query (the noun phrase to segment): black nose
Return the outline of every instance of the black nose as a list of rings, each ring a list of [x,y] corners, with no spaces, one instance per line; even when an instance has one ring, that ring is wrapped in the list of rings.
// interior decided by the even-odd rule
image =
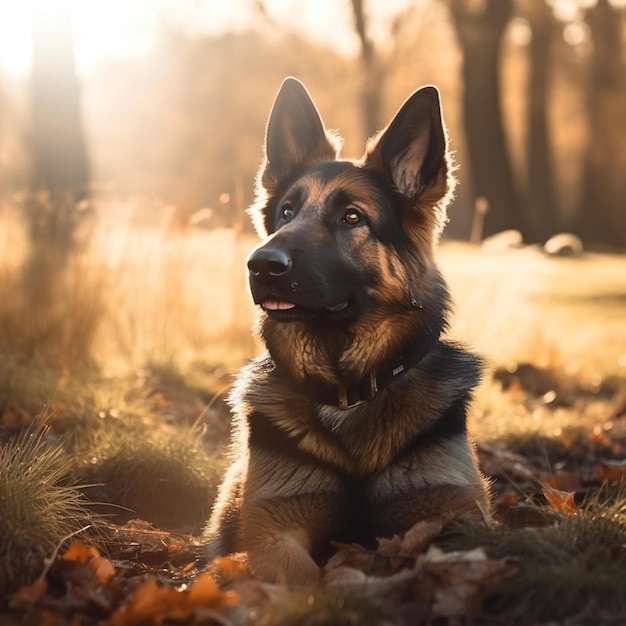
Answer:
[[[260,248],[252,253],[247,262],[248,269],[253,276],[261,278],[280,277],[285,275],[290,271],[292,264],[292,260],[286,252],[280,249],[272,248]]]

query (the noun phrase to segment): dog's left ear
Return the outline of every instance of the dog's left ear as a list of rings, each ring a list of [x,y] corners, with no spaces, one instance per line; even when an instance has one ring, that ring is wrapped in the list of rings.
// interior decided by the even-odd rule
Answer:
[[[445,186],[442,190],[442,197],[447,191],[447,137],[443,124],[438,90],[433,86],[427,86],[418,90],[408,98],[388,126],[370,141],[363,162],[364,166],[379,169],[389,176],[398,190],[411,199],[415,199],[434,182],[440,180]]]
[[[316,161],[336,159],[339,147],[338,140],[326,132],[320,114],[303,84],[295,78],[290,77],[285,79],[277,95],[270,114],[266,131],[266,162],[262,173],[261,184],[269,191],[276,187],[280,181],[291,174],[299,167]]]

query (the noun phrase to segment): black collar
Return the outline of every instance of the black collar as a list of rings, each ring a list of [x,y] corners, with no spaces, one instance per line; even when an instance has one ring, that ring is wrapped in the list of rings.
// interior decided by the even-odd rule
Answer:
[[[304,383],[305,392],[318,403],[334,406],[344,410],[349,409],[369,401],[394,381],[401,377],[413,367],[419,363],[434,346],[436,342],[427,341],[426,345],[420,344],[405,352],[395,359],[382,365],[375,371],[369,373],[357,380],[348,381],[343,384],[335,384],[313,378],[307,378]]]

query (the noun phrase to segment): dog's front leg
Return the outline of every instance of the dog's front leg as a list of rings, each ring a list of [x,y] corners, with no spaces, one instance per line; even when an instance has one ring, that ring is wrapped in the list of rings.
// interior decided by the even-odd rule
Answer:
[[[241,518],[242,544],[248,555],[249,564],[253,573],[260,578],[272,582],[300,585],[314,584],[321,579],[321,569],[313,558],[312,553],[315,548],[326,536],[330,522],[336,513],[329,498],[319,494],[308,494],[282,498],[270,498],[243,505]]]

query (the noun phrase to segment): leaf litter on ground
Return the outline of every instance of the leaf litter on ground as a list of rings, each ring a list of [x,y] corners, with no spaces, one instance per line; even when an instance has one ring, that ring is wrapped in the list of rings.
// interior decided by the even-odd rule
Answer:
[[[9,615],[17,619],[30,616],[30,623],[104,625],[155,623],[190,624],[330,624],[397,625],[485,623],[494,625],[560,623],[571,625],[626,623],[626,558],[626,465],[626,415],[623,410],[623,388],[600,402],[586,391],[583,404],[574,392],[555,394],[568,400],[557,405],[541,385],[534,391],[517,382],[500,392],[520,414],[515,423],[528,429],[516,435],[485,437],[491,419],[488,414],[477,446],[482,469],[494,479],[496,525],[492,528],[446,518],[420,521],[402,535],[380,539],[375,548],[337,544],[320,585],[306,590],[254,580],[242,555],[218,558],[201,569],[198,564],[200,544],[192,535],[156,528],[148,520],[132,519],[123,525],[106,520],[99,524],[97,537],[82,537],[41,567],[41,574],[8,597]],[[14,427],[19,409],[4,413],[6,433]],[[168,421],[177,412],[173,401],[168,407]]]

